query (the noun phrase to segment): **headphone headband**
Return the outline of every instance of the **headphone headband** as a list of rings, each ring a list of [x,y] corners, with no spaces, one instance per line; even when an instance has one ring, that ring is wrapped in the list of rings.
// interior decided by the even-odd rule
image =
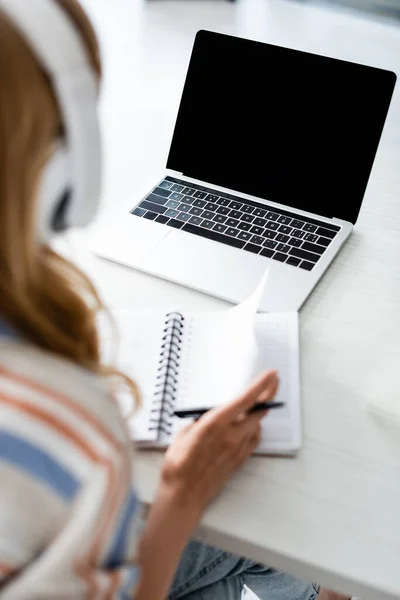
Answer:
[[[65,227],[84,226],[93,218],[100,197],[101,148],[100,131],[97,113],[98,87],[96,75],[89,61],[88,51],[76,26],[56,0],[0,0],[0,8],[10,19],[29,45],[49,77],[60,108],[65,131],[64,143],[69,171],[69,185],[71,189],[71,197],[64,217]],[[54,212],[60,199],[58,189],[58,198],[46,198],[46,204],[54,203]],[[51,223],[41,223],[41,229],[46,230],[53,228]]]

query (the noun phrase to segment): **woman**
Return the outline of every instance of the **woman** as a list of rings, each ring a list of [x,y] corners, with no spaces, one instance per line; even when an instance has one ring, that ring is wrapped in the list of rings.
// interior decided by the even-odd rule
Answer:
[[[205,508],[258,445],[261,413],[245,416],[246,410],[258,401],[273,399],[279,382],[275,371],[264,374],[245,394],[227,406],[211,412],[185,430],[166,454],[155,500],[143,526],[134,486],[134,463],[127,434],[110,389],[119,373],[101,366],[95,316],[102,305],[93,287],[84,275],[40,241],[37,232],[37,190],[46,158],[63,128],[61,114],[49,80],[28,44],[0,9],[0,484],[0,589],[3,600],[22,599],[134,598],[138,600],[240,598],[244,583],[263,599],[311,600],[319,594],[313,586],[247,560],[237,558],[219,550],[190,541]],[[92,28],[76,0],[57,0],[81,34],[93,68],[100,75],[98,49]],[[320,597],[329,598],[329,592],[321,592]]]

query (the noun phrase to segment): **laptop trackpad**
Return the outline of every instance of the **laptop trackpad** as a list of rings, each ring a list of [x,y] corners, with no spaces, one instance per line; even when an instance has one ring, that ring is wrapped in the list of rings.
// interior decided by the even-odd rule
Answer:
[[[190,287],[233,302],[240,302],[249,296],[259,282],[268,265],[268,261],[251,253],[180,231],[172,231],[149,253],[144,262],[144,268],[155,274]]]

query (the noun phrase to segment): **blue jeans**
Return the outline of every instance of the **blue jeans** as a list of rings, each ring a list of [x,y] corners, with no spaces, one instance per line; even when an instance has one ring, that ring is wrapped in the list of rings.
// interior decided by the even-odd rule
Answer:
[[[315,600],[318,594],[318,590],[313,584],[296,579],[292,576],[261,565],[249,560],[236,557],[223,551],[192,540],[188,546],[181,560],[174,583],[167,600],[240,600],[244,584],[262,600]]]

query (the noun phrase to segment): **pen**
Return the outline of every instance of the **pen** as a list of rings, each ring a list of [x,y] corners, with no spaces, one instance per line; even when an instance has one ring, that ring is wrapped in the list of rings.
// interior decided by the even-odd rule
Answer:
[[[211,408],[205,409],[195,408],[185,410],[178,410],[174,411],[174,416],[181,418],[198,418],[200,417],[210,410],[212,410]],[[248,414],[259,411],[266,410],[281,408],[284,406],[284,402],[270,402],[268,403],[259,403],[255,404],[252,408],[248,410]]]

